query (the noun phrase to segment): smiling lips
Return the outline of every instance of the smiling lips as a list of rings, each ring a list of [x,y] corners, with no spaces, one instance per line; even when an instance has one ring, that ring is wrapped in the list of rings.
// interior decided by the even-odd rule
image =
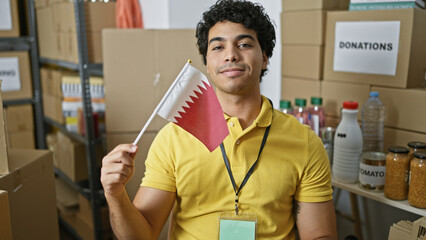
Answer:
[[[242,66],[237,66],[233,65],[235,66],[224,66],[220,68],[218,72],[223,74],[228,77],[233,77],[241,75],[245,70],[246,69]]]

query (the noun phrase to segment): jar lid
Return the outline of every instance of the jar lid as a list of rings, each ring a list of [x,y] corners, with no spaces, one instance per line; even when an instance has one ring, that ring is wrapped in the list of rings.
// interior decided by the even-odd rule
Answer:
[[[410,142],[406,145],[408,145],[408,147],[419,149],[423,149],[426,148],[426,143],[422,142],[412,141],[414,142]]]
[[[358,102],[354,101],[344,101],[343,104],[343,108],[345,109],[349,109],[354,110],[358,109]]]
[[[409,149],[405,147],[401,146],[392,146],[388,148],[389,151],[395,153],[409,153]]]
[[[311,104],[314,105],[322,105],[322,103],[323,99],[320,97],[311,97]]]
[[[413,153],[413,156],[416,158],[422,159],[426,159],[426,151],[417,151]]]
[[[305,107],[306,105],[306,99],[302,98],[296,98],[295,101],[295,105],[301,107]]]
[[[364,160],[381,161],[385,160],[386,158],[386,154],[381,152],[366,152],[362,154],[362,159]]]
[[[287,100],[280,100],[280,108],[287,109],[291,108],[291,102]]]

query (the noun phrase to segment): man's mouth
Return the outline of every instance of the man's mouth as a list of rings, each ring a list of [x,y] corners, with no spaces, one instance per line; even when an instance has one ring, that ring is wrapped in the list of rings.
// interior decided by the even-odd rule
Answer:
[[[219,72],[221,73],[228,77],[233,77],[241,75],[244,71],[244,69],[240,68],[227,68],[223,69]]]

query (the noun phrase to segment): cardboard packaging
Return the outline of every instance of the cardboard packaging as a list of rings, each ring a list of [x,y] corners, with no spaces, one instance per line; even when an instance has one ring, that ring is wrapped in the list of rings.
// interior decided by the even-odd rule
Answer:
[[[384,140],[383,138],[384,150],[386,152],[388,152],[388,148],[391,146],[407,146],[408,142],[415,141],[426,142],[426,135],[425,133],[421,133],[404,130],[387,127],[385,127],[384,130]]]
[[[90,202],[87,198],[80,194],[78,194],[78,210],[76,213],[78,218],[86,223],[86,225],[90,226],[91,227],[93,233],[94,228],[93,221],[92,208]],[[106,206],[102,206],[100,210],[101,220],[101,226],[104,231],[107,230],[111,230],[111,227],[109,219],[109,214],[108,207]]]
[[[39,53],[41,57],[44,57],[58,60],[59,52],[60,52],[59,47],[59,41],[57,32],[54,31],[53,13],[51,7],[47,7],[36,10],[37,27],[38,34],[37,35],[38,39]]]
[[[72,188],[72,187],[59,177],[55,177],[55,185],[56,195],[57,207],[62,214],[67,215],[71,215],[76,214],[79,208],[78,192]]]
[[[29,235],[33,239],[38,239],[55,240],[59,239],[58,217],[57,217],[54,180],[52,153],[44,150],[19,150],[9,149],[10,167],[10,172],[4,175],[0,175],[0,189],[8,191],[13,239],[20,240],[28,239]]]
[[[12,132],[31,130],[35,129],[34,128],[34,123],[33,110],[32,105],[28,104],[26,105],[9,106],[4,110],[5,112],[5,119],[7,130],[7,131]]]
[[[349,0],[302,0],[304,1],[296,0],[282,0],[282,7],[283,11],[295,11],[316,10],[347,10],[349,6]]]
[[[325,41],[325,37],[326,17],[327,12],[322,10],[316,10],[314,11],[288,12],[281,13],[281,22],[282,44],[295,44],[320,45],[324,45]]]
[[[2,96],[3,100],[8,100],[25,99],[32,98],[33,95],[32,84],[29,56],[28,52],[24,51],[16,51],[12,52],[0,52],[0,79],[2,79]]]
[[[104,74],[105,86],[106,132],[132,132],[139,131],[151,115],[158,104],[189,58],[194,67],[205,73],[205,67],[196,47],[195,30],[154,30],[132,29],[108,29],[103,31]],[[157,115],[147,130],[158,130],[167,122]]]
[[[5,240],[12,240],[12,236],[11,219],[9,205],[8,195],[7,191],[0,190],[0,239]]]
[[[323,76],[323,66],[324,48],[323,46],[309,45],[297,45],[287,44],[282,46],[282,72],[283,76],[317,80],[322,80]]]
[[[362,107],[369,98],[370,85],[362,84],[356,84],[346,83],[327,81],[323,81],[321,87],[321,95],[323,98],[323,103],[324,111],[326,115],[340,118],[341,114],[341,110],[344,101],[358,101],[358,119],[361,120],[361,111]]]
[[[0,37],[19,37],[20,35],[19,13],[18,10],[18,0],[6,0],[2,1],[2,10],[0,16]]]
[[[286,99],[292,101],[294,109],[294,104],[295,98],[305,98],[307,101],[307,105],[309,105],[311,96],[321,96],[321,82],[313,80],[300,79],[287,77],[282,78],[282,92],[281,99]]]
[[[324,79],[329,80],[352,83],[358,83],[401,88],[421,88],[425,79],[426,59],[426,31],[424,31],[424,22],[426,22],[426,11],[418,9],[401,9],[403,10],[335,12],[329,12],[327,16],[327,27],[324,70]]]
[[[69,177],[72,181],[77,182],[88,179],[88,170],[87,166],[85,149],[85,145],[74,140],[68,137],[59,131],[57,134],[57,141],[54,145],[55,160],[58,164],[57,168]]]
[[[426,101],[426,89],[399,89],[380,87],[376,87],[372,86],[372,91],[378,91],[380,100],[381,100],[386,108],[385,126],[425,133],[426,133],[426,109],[420,105]]]
[[[7,132],[7,144],[8,148],[21,149],[36,149],[35,142],[34,130],[25,130],[27,131]]]
[[[43,94],[43,105],[44,115],[49,118],[60,124],[64,124],[65,120],[62,114],[62,99],[51,95]]]
[[[413,225],[411,237],[414,240],[418,240],[425,239],[426,237],[426,216],[424,216],[413,222]]]
[[[0,93],[0,175],[9,173],[10,169],[10,161],[8,155],[8,150],[7,146],[6,127],[4,121],[4,117],[3,104],[1,90]],[[2,85],[2,81],[0,79],[0,90]]]

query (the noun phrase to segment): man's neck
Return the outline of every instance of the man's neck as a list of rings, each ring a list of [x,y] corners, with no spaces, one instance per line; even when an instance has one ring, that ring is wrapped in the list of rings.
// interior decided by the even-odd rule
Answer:
[[[248,97],[241,96],[235,95],[223,95],[217,96],[224,112],[228,115],[232,117],[237,117],[243,130],[250,126],[252,124],[259,114],[261,109],[262,101],[260,93],[258,93],[256,97],[252,95]]]

